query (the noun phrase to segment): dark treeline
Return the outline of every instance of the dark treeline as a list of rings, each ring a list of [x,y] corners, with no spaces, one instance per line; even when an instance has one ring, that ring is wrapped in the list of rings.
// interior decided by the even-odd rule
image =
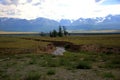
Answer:
[[[68,34],[68,33],[65,26],[59,26],[58,30],[55,30],[55,29],[51,31],[48,33],[41,32],[40,35],[40,36],[44,36],[57,37],[61,37],[69,35]]]
[[[52,37],[61,37],[69,35],[68,34],[68,33],[65,26],[59,26],[59,27],[58,31],[54,29],[53,31],[50,31],[49,36]]]

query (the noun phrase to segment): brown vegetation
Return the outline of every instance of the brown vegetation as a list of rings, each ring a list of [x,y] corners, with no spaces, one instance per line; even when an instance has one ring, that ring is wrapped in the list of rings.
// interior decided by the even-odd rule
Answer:
[[[86,52],[98,52],[98,53],[120,53],[120,47],[104,47],[96,44],[82,44],[82,45],[76,45],[77,44],[71,43],[71,42],[67,42],[67,41],[50,41],[50,40],[40,40],[40,39],[24,38],[24,39],[28,39],[28,40],[43,41],[43,42],[51,42],[52,43],[51,46],[53,47],[53,46],[62,46],[62,47],[68,47],[66,49],[70,51],[78,52],[78,51],[86,51]],[[47,50],[49,51],[49,46]],[[50,45],[49,45],[50,46]]]

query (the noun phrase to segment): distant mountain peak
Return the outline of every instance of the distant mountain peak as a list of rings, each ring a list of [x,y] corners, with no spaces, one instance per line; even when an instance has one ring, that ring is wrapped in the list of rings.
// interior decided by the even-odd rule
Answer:
[[[20,31],[24,32],[26,31],[33,32],[31,31],[38,32],[48,32],[54,29],[56,29],[57,30],[59,25],[66,26],[67,29],[70,30],[104,30],[108,29],[109,30],[113,30],[120,29],[120,15],[109,15],[105,17],[88,18],[80,18],[76,20],[62,19],[59,21],[57,21],[41,17],[40,17],[36,19],[29,20],[16,18],[6,18],[4,17],[0,18],[0,30],[3,31]]]

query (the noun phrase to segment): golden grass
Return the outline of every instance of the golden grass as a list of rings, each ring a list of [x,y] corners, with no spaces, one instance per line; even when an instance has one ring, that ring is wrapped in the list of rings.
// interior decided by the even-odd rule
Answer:
[[[25,38],[30,38],[44,40],[59,41],[63,41],[72,42],[72,43],[80,45],[81,44],[96,44],[109,47],[111,46],[114,47],[120,47],[120,35],[96,35],[98,36],[94,35],[96,36],[75,36],[59,37],[54,38],[48,37],[41,37],[35,36],[37,37],[33,36],[28,36],[28,37],[26,36]],[[47,42],[37,41],[31,40],[27,40],[23,39],[20,37],[0,37],[0,48],[30,48],[40,46],[45,46],[49,43]]]
[[[43,40],[47,40],[58,41],[65,41],[72,42],[72,43],[80,45],[81,44],[98,44],[98,45],[110,47],[111,46],[116,47],[120,47],[120,35],[96,35],[98,36],[94,35],[96,36],[92,35],[94,36],[75,36],[61,37],[52,38],[50,37],[33,37],[36,38]]]
[[[19,37],[0,37],[0,48],[31,48],[39,46],[45,46],[49,43],[45,42],[43,42],[39,41],[39,42],[31,40],[28,40],[22,39]]]

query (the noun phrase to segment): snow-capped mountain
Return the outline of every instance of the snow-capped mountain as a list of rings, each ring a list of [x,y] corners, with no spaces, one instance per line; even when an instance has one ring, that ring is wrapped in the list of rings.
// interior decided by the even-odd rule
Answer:
[[[77,29],[84,30],[100,30],[109,29],[107,30],[111,29],[109,30],[114,29],[120,29],[120,15],[114,15],[116,16],[109,15],[105,17],[88,18],[84,19],[85,18],[80,18],[76,20],[72,23],[70,25],[68,28],[70,28],[72,30],[79,30]]]
[[[39,18],[32,20],[19,19],[9,18],[0,18],[0,30],[3,31],[25,31],[32,32],[30,31],[38,32],[45,31],[43,32],[47,31],[46,32],[54,29],[58,29],[57,28],[59,25],[60,24],[56,21],[44,18]]]
[[[49,19],[40,17],[40,18],[35,19],[31,20],[22,19],[12,18],[0,18],[0,31],[30,31],[39,32],[43,31],[44,32],[48,32],[54,29],[58,29],[58,27],[59,25],[66,26],[67,29],[70,30],[116,30],[120,29],[120,15],[109,15],[105,17],[88,18],[80,18],[76,20],[63,19],[62,18],[59,22],[54,20]]]
[[[72,21],[68,19],[61,19],[59,23],[61,24],[59,25],[70,26],[72,22]]]

